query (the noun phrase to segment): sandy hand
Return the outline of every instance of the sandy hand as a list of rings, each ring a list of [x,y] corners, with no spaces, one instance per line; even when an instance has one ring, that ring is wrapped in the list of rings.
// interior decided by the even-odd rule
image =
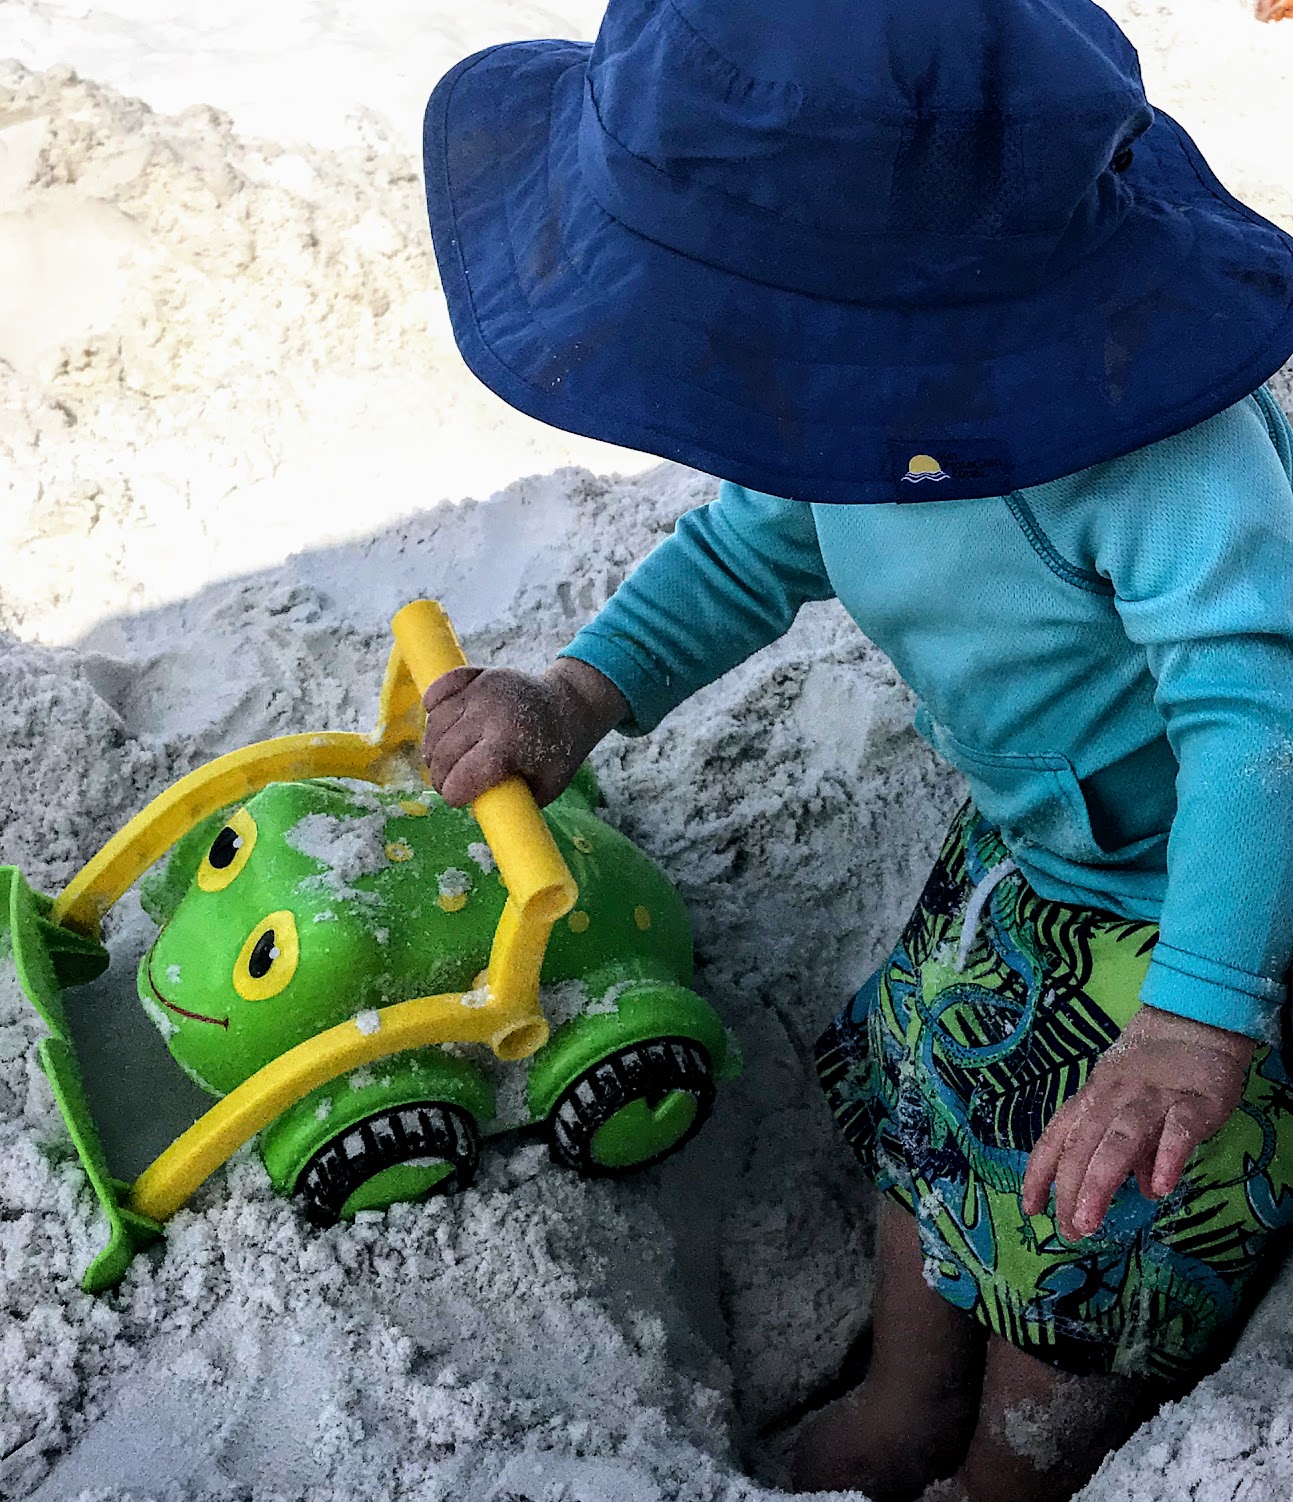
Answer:
[[[1193,1150],[1220,1130],[1240,1099],[1255,1043],[1247,1037],[1149,1007],[1141,1007],[1117,1041],[1097,1063],[1083,1088],[1058,1110],[1032,1152],[1023,1182],[1022,1200],[1025,1214],[1040,1214],[1046,1207],[1052,1182],[1055,1186],[1055,1219],[1062,1237],[1072,1242],[1098,1230],[1117,1190],[1133,1171],[1145,1196],[1157,1199],[1174,1189]]]
[[[601,738],[630,712],[618,689],[594,668],[576,659],[562,657],[539,678],[504,669],[458,668],[444,675],[427,690],[423,700],[427,715],[422,754],[434,786],[451,805],[464,806],[487,789],[517,773],[525,779],[541,806],[550,802],[567,786],[584,759]]]

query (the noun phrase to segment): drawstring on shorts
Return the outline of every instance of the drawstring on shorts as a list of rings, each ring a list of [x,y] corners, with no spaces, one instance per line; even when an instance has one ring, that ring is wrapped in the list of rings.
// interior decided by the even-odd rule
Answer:
[[[1019,872],[1019,867],[1013,859],[1007,858],[988,870],[975,887],[966,908],[954,971],[958,973],[963,971],[976,938],[983,911],[996,886],[1006,878]]]

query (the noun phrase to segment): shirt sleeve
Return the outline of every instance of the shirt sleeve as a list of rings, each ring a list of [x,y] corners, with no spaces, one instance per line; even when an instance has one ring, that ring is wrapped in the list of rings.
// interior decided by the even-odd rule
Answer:
[[[1271,398],[1265,392],[1132,458],[1131,481],[1115,514],[1102,520],[1097,561],[1115,587],[1117,608],[1129,637],[1144,647],[1177,766],[1177,813],[1169,835],[1167,884],[1159,936],[1141,995],[1148,1005],[1264,1040],[1276,1038],[1293,944],[1293,489],[1288,427]]]
[[[614,683],[630,705],[631,717],[616,728],[627,734],[643,734],[692,694],[786,632],[803,602],[831,598],[834,592],[822,560],[812,508],[804,502],[781,499],[724,483],[716,500],[683,516],[673,533],[647,556],[563,653],[591,664]]]

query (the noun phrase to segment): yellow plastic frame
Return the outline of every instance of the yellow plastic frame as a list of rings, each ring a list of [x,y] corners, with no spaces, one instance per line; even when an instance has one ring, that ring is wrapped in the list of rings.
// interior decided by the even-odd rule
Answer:
[[[284,1053],[222,1098],[142,1172],[125,1199],[129,1208],[158,1222],[168,1219],[237,1149],[310,1091],[359,1066],[410,1048],[449,1042],[487,1043],[500,1059],[527,1058],[547,1041],[549,1029],[539,1002],[539,978],[551,926],[575,905],[578,889],[524,781],[513,778],[483,794],[472,806],[509,893],[477,991],[415,998],[379,1010],[380,1028],[362,1032],[354,1021],[333,1027]],[[201,820],[277,781],[328,775],[387,782],[409,747],[419,744],[423,727],[422,694],[439,676],[467,662],[451,624],[438,603],[424,599],[405,606],[391,621],[395,640],[382,687],[377,728],[371,737],[333,732],[277,738],[227,754],[186,776],[137,815],[72,879],[53,904],[52,920],[94,936],[103,915],[146,870]]]

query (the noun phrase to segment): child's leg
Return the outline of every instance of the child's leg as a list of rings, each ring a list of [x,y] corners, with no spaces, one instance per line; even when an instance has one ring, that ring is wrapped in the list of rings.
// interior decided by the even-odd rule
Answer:
[[[1149,1384],[1131,1378],[1111,1376],[1077,1376],[1057,1370],[993,1334],[987,1352],[978,1425],[964,1462],[955,1477],[930,1487],[921,1502],[1068,1502],[1086,1483],[1109,1451],[1123,1443],[1148,1414]]]
[[[794,1484],[799,1491],[859,1489],[875,1502],[910,1502],[931,1481],[951,1474],[962,1460],[975,1430],[987,1332],[926,1285],[923,1275],[923,1256],[912,1215],[886,1199],[881,1206],[875,1259],[876,1279],[872,1313],[873,1339],[871,1366],[862,1384],[806,1422],[795,1447]]]

